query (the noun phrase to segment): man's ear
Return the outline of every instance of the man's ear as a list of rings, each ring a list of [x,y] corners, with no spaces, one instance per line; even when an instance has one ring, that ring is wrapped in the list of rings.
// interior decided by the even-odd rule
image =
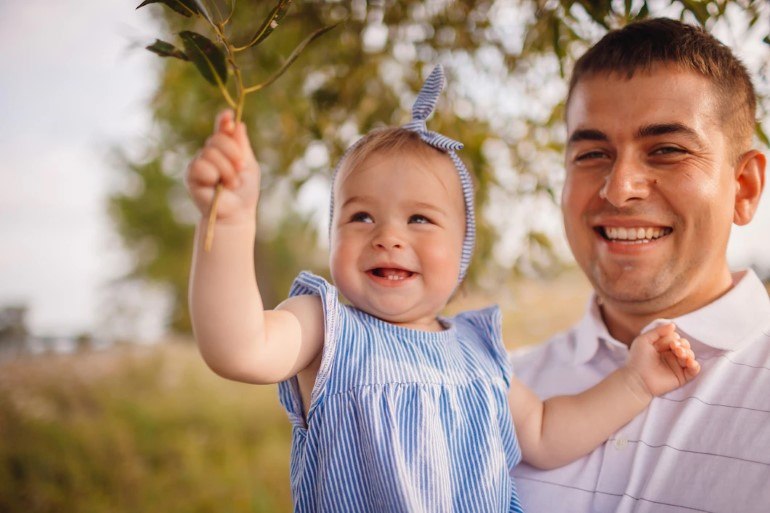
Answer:
[[[756,150],[751,150],[742,155],[736,167],[736,190],[734,216],[734,224],[739,225],[746,225],[751,221],[757,208],[764,187],[766,159],[763,153]]]

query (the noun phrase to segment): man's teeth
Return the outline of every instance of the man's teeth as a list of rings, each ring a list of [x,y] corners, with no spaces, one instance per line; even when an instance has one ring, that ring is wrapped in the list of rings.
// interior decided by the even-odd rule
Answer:
[[[667,227],[663,228],[643,227],[604,227],[603,231],[606,238],[612,240],[618,240],[631,241],[643,243],[652,241],[670,233],[672,229]]]

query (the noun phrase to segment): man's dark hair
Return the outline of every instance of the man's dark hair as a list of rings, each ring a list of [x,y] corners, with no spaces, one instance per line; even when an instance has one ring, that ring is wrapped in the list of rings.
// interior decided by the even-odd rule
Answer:
[[[737,151],[742,152],[750,146],[756,120],[756,94],[749,75],[745,67],[732,51],[702,28],[665,18],[655,18],[632,23],[620,29],[611,31],[592,47],[576,62],[569,86],[568,103],[576,86],[581,79],[601,73],[622,75],[629,79],[637,72],[651,72],[658,65],[670,65],[681,70],[697,73],[708,79],[714,86],[720,108],[720,119],[725,120],[725,133],[733,134]]]

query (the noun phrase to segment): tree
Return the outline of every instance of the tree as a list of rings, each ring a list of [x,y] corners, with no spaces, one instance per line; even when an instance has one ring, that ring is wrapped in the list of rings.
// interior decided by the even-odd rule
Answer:
[[[760,0],[679,0],[669,1],[565,0],[407,1],[403,0],[334,2],[297,0],[273,36],[251,55],[243,73],[265,79],[306,35],[323,26],[340,23],[335,29],[313,43],[278,81],[248,103],[243,114],[264,173],[255,258],[259,261],[260,285],[267,306],[285,297],[290,281],[300,268],[322,269],[325,265],[325,229],[317,220],[326,216],[323,201],[303,202],[296,198],[318,198],[312,192],[327,188],[331,170],[344,151],[358,136],[381,124],[400,125],[408,121],[410,106],[423,78],[438,61],[449,69],[449,89],[429,125],[466,145],[460,154],[477,178],[480,234],[469,281],[494,283],[507,273],[557,268],[566,254],[552,243],[557,224],[544,215],[526,216],[515,206],[556,211],[555,200],[561,186],[565,77],[576,57],[607,30],[643,17],[665,15],[704,25],[710,29],[727,28],[742,37],[764,40],[763,51],[770,54],[770,29],[761,25],[770,15],[768,4]],[[199,78],[191,66],[171,59],[163,62],[153,105],[157,130],[144,160],[125,159],[121,170],[132,187],[115,192],[109,203],[119,232],[136,259],[133,276],[169,284],[175,295],[174,330],[190,330],[185,301],[194,217],[181,182],[185,164],[210,133],[213,115],[224,107],[214,88]],[[271,5],[243,1],[236,4],[235,17],[243,20],[264,18]],[[184,29],[176,17],[153,5],[169,34]],[[754,71],[758,89],[768,95],[768,57]],[[234,40],[246,40],[251,34],[231,34]],[[760,104],[763,118],[768,113],[767,99]],[[759,126],[757,136],[767,145],[768,139]],[[742,38],[727,43],[742,44]]]

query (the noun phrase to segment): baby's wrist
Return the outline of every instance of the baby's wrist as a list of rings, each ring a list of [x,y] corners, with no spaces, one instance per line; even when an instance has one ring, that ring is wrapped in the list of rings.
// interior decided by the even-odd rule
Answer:
[[[225,217],[216,219],[214,227],[215,238],[218,235],[227,237],[236,236],[243,236],[254,237],[256,233],[256,213],[248,215],[232,215]],[[201,233],[206,233],[209,222],[209,215],[202,215],[197,226]]]
[[[646,407],[652,400],[654,396],[638,371],[628,366],[624,366],[619,371],[622,381],[626,388],[642,406]]]

